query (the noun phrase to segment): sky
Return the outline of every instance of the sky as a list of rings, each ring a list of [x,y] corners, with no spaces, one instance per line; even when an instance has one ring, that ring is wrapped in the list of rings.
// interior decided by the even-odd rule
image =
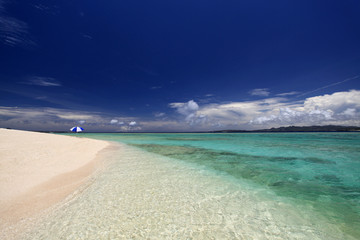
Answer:
[[[99,1],[91,0],[36,0],[32,1],[0,0],[0,127],[30,130],[55,131],[67,131],[73,126],[80,125],[88,132],[127,132],[208,131],[226,129],[260,129],[283,126],[334,125],[360,126],[360,0],[335,1],[331,0],[272,1],[258,0],[191,0],[172,1],[116,0]]]

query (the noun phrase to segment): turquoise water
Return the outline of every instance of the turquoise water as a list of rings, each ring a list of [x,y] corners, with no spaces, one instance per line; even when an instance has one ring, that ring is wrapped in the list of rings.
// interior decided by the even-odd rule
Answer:
[[[322,217],[331,224],[338,226],[345,234],[360,239],[360,133],[285,133],[247,134],[241,134],[79,134],[78,136],[125,143],[152,153],[178,160],[201,167],[235,183],[239,180],[248,182],[254,190],[274,193],[277,197],[276,201],[280,200],[291,204],[301,211],[313,212]]]

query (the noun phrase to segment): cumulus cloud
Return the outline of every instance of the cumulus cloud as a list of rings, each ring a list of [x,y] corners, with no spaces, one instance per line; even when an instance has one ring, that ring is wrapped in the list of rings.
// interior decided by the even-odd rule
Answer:
[[[30,85],[42,86],[47,87],[58,87],[62,85],[61,83],[54,78],[50,77],[46,77],[34,76],[30,78],[26,81],[22,82],[19,83]]]
[[[177,112],[183,115],[187,116],[196,112],[199,108],[198,104],[195,101],[191,100],[185,103],[171,103],[168,105],[172,108],[174,108],[178,111]]]
[[[118,123],[118,120],[116,119],[112,119],[110,122],[110,124],[114,124]]]
[[[197,114],[198,109],[199,111],[199,106],[194,100],[190,100],[190,101],[183,103],[171,103],[168,105],[172,108],[175,108],[177,112],[184,116],[185,116],[185,121],[191,124],[192,125],[205,122],[206,120],[206,115],[202,114]]]
[[[198,114],[202,114],[207,116],[211,123],[215,122],[227,126],[225,125],[231,126],[242,125],[248,122],[254,117],[258,115],[275,107],[281,107],[285,106],[283,98],[270,98],[254,101],[234,102],[222,104],[212,104],[204,105],[198,112]]]
[[[129,126],[136,126],[137,124],[137,122],[135,121],[131,121],[129,124]]]
[[[345,110],[348,108],[359,108],[360,106],[360,91],[358,90],[350,90],[352,91],[342,92],[337,92],[332,94],[328,94],[309,98],[306,99],[304,103],[304,108],[307,109],[311,110],[319,108],[322,109],[330,109],[335,112],[337,113]]]
[[[183,117],[183,121],[187,124],[189,129],[202,130],[209,130],[218,128],[237,129],[251,129],[283,126],[286,125],[323,125],[327,124],[342,125],[360,125],[360,91],[355,90],[344,92],[338,92],[331,94],[308,98],[302,101],[291,101],[284,97],[265,98],[260,100],[239,102],[205,104],[200,106],[192,100],[184,103],[172,103],[169,106],[175,109]]]
[[[124,125],[120,127],[119,131],[126,132],[130,132],[139,131],[143,129],[139,126],[135,126],[137,127]]]
[[[254,119],[249,123],[258,124],[263,124],[271,122],[282,125],[283,124],[293,124],[302,123],[307,125],[310,124],[315,124],[320,123],[323,121],[332,120],[334,113],[330,110],[322,110],[320,109],[307,111],[299,111],[288,108],[280,108],[279,113],[275,115],[263,116]]]
[[[360,125],[360,91],[354,90],[345,92],[339,92],[308,98],[301,104],[296,106],[290,107],[275,108],[272,110],[267,111],[261,116],[257,117],[250,121],[251,124],[261,124],[259,125],[272,124],[281,125],[288,124],[295,125],[300,124],[304,125],[321,124],[349,124]]]
[[[110,122],[110,124],[115,125],[123,125],[126,123],[124,121],[120,121],[117,119],[111,119]]]
[[[256,88],[258,89],[254,89],[250,91],[249,90],[249,94],[253,96],[265,96],[263,97],[269,96],[270,93],[268,88]]]
[[[199,104],[193,100],[168,104],[177,112],[176,116],[167,113],[166,118],[153,119],[148,121],[134,117],[128,116],[124,117],[108,115],[104,113],[50,108],[0,107],[0,127],[7,127],[34,130],[66,130],[77,122],[86,121],[88,131],[156,131],[195,131],[221,129],[255,129],[291,125],[326,125],[330,124],[341,125],[351,125],[360,126],[360,90],[352,90],[351,91],[341,92],[308,98],[301,101],[292,102],[283,97],[265,98],[254,101],[232,102],[225,103]]]
[[[255,101],[235,102],[220,104],[205,104],[200,107],[197,103],[192,100],[185,103],[174,103],[170,104],[170,107],[175,108],[177,112],[183,116],[186,123],[193,127],[195,127],[199,130],[206,130],[223,127],[226,128],[240,128],[238,127],[248,128],[248,122],[256,116],[262,113],[262,112],[275,106],[284,106],[282,102],[283,98],[269,98]]]
[[[119,122],[119,126],[120,124],[118,131],[127,132],[131,132],[138,131],[142,130],[142,127],[138,125],[139,124],[135,121],[131,121],[127,124],[124,124],[124,122]]]
[[[356,114],[356,109],[354,108],[348,108],[343,112],[339,114],[347,116],[351,117],[354,117]]]

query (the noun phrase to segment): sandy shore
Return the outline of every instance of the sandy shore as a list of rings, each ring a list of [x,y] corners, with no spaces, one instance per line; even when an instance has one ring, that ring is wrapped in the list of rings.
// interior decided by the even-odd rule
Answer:
[[[14,130],[0,129],[0,231],[2,231],[18,222],[34,215],[64,199],[67,196],[75,191],[79,186],[85,182],[88,178],[101,164],[96,159],[96,154],[110,144],[104,141],[49,134]]]

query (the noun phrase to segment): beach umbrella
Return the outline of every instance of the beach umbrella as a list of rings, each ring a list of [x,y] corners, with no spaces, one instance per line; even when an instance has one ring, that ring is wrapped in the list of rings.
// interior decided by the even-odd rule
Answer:
[[[72,128],[71,127],[70,131],[75,132],[80,132],[84,130],[83,128],[77,126]]]

